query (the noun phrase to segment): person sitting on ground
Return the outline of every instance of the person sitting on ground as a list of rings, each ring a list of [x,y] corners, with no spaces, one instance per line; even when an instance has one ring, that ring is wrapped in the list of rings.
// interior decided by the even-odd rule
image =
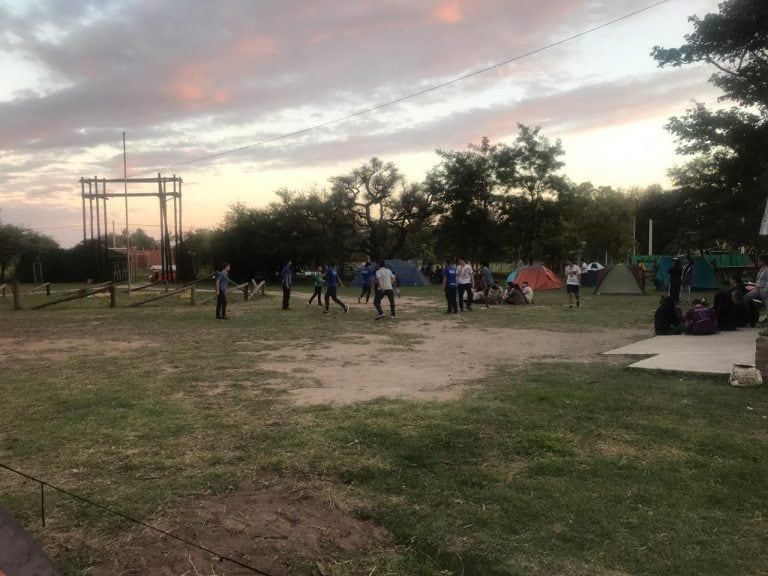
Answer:
[[[738,324],[737,311],[737,307],[732,298],[730,293],[719,291],[714,295],[713,306],[717,323],[719,329],[725,331],[731,331],[736,329]]]
[[[533,304],[534,294],[533,289],[529,285],[528,281],[523,281],[522,285],[522,289],[521,291],[525,298],[528,304]]]
[[[693,305],[686,313],[684,317],[685,323],[685,333],[693,335],[705,335],[717,333],[718,329],[717,322],[714,310],[706,305],[706,301],[695,299]]]
[[[662,296],[659,306],[654,315],[654,327],[656,335],[673,335],[682,333],[684,327],[682,315],[679,309],[675,304],[674,300],[669,296]]]
[[[503,296],[503,300],[507,303],[513,305],[522,305],[527,304],[526,299],[521,290],[518,284],[508,283],[508,287]]]
[[[493,282],[487,291],[487,295],[483,292],[478,291],[473,298],[475,302],[484,303],[488,305],[493,304],[499,304],[502,300],[502,291],[498,283]]]

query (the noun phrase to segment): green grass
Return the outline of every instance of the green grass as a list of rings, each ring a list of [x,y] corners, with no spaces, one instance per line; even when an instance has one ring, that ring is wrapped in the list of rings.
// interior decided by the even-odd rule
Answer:
[[[768,399],[764,389],[730,389],[723,378],[637,372],[606,364],[538,363],[502,365],[459,400],[440,402],[380,400],[340,407],[291,405],[280,390],[259,383],[272,375],[253,359],[256,350],[312,345],[324,339],[352,341],[374,329],[399,347],[413,342],[390,324],[373,324],[371,312],[355,308],[348,317],[338,310],[328,319],[295,297],[296,311],[282,312],[276,295],[247,302],[231,298],[231,323],[214,322],[211,305],[193,307],[176,298],[139,308],[108,307],[108,300],[88,299],[39,310],[12,311],[5,301],[0,308],[3,342],[91,342],[77,354],[3,356],[0,461],[141,519],[205,496],[230,491],[260,474],[323,483],[354,504],[357,515],[371,520],[392,532],[399,553],[347,554],[348,563],[335,565],[333,575],[368,573],[376,565],[378,574],[482,574],[486,575],[605,574],[741,575],[767,573],[763,547],[768,540]],[[37,534],[66,574],[82,574],[103,556],[110,541],[131,528],[125,522],[56,494],[48,494],[49,528],[39,528],[39,489],[33,484],[1,471],[2,500]],[[537,293],[537,305],[476,312],[455,319],[458,325],[577,332],[634,327],[649,330],[656,297],[594,297],[585,293],[580,310],[568,309],[564,293]],[[434,303],[434,307],[401,308],[402,320],[444,321],[441,293],[433,287],[402,292]],[[356,302],[356,290],[346,289],[341,299]],[[210,394],[212,387],[226,384],[226,393]]]

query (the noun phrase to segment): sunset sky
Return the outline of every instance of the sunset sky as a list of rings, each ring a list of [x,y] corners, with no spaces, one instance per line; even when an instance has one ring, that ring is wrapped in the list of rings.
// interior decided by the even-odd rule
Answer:
[[[262,207],[275,200],[275,189],[325,189],[330,177],[345,174],[374,156],[395,163],[410,182],[418,182],[438,161],[435,149],[462,150],[486,136],[493,142],[513,142],[519,123],[541,127],[544,137],[562,140],[566,152],[563,173],[574,181],[624,188],[668,183],[665,170],[684,159],[675,156],[673,140],[663,127],[670,116],[682,114],[696,100],[715,105],[718,94],[707,81],[713,70],[703,66],[660,70],[649,55],[653,46],[678,47],[692,29],[687,16],[717,11],[716,0],[671,0],[606,27],[533,54],[527,54],[654,4],[654,0],[285,0],[158,1],[0,0],[0,221],[40,231],[68,247],[82,240],[81,177],[123,177],[122,132],[127,132],[128,175],[177,174],[183,178],[184,230],[218,226],[233,202]],[[158,236],[157,199],[131,200],[128,225]],[[514,61],[399,103],[341,120],[369,108],[385,104],[509,60]],[[125,224],[123,207],[111,214],[119,233]],[[322,124],[319,128],[280,138]]]

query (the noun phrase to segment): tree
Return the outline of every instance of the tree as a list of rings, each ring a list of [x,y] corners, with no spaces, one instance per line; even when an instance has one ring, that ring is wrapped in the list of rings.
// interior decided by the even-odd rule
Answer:
[[[51,238],[28,229],[8,224],[0,224],[0,283],[4,282],[7,270],[14,269],[14,275],[19,276],[14,268],[24,257],[28,262],[39,261],[41,257],[57,250],[59,245]]]
[[[211,231],[204,229],[199,229],[187,232],[178,248],[179,260],[177,268],[178,275],[180,280],[185,281],[193,280],[203,274],[211,272],[215,269],[215,262],[213,260],[211,245],[213,235]]]
[[[680,192],[681,203],[678,208],[686,218],[685,225],[694,227],[700,245],[754,246],[761,215],[768,196],[768,160],[763,152],[768,148],[768,4],[763,0],[727,0],[719,5],[719,13],[706,15],[703,19],[693,16],[689,19],[694,25],[694,32],[685,36],[686,42],[682,47],[667,49],[656,46],[651,53],[661,67],[706,63],[713,65],[717,70],[709,80],[723,91],[722,101],[731,101],[743,107],[712,111],[699,103],[682,117],[673,117],[666,128],[677,137],[678,153],[694,157],[686,165],[672,169],[670,174]]]
[[[525,201],[516,214],[511,215],[510,222],[514,223],[522,234],[521,242],[522,258],[531,264],[535,258],[550,259],[559,255],[545,248],[551,238],[559,236],[558,231],[551,225],[559,220],[559,215],[554,204],[559,195],[568,189],[568,181],[556,173],[565,165],[559,158],[565,154],[559,139],[553,143],[539,134],[540,126],[533,129],[518,123],[519,133],[512,147],[511,156],[514,160],[514,172],[508,180],[508,188],[522,193]]]
[[[492,145],[485,136],[479,145],[470,144],[467,151],[462,152],[438,150],[437,154],[441,159],[441,164],[430,172],[427,179],[427,188],[436,200],[442,214],[437,231],[437,241],[444,256],[451,255],[455,257],[461,255],[474,261],[498,256],[505,250],[498,241],[500,224],[499,203],[499,171],[498,157],[504,156],[507,147],[503,144]]]
[[[600,187],[591,191],[578,222],[580,230],[580,237],[584,243],[586,253],[601,255],[606,252],[611,260],[624,261],[632,249],[633,239],[633,206],[624,193],[614,190],[610,187]]]
[[[413,248],[409,243],[410,234],[428,227],[432,218],[432,198],[422,187],[414,185],[406,186],[405,180],[393,163],[386,163],[374,157],[369,162],[354,170],[350,174],[331,178],[332,190],[331,200],[342,209],[347,206],[353,218],[355,250],[374,260],[379,260],[387,256],[409,257]]]

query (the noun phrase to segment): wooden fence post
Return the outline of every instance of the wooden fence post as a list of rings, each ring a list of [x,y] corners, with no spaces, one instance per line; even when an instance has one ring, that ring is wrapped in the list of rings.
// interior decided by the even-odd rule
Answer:
[[[196,302],[196,287],[194,284],[191,288],[190,293],[190,304],[195,306]]]
[[[21,296],[18,282],[15,278],[12,283],[12,289],[14,304],[14,310],[22,310]]]
[[[111,285],[109,288],[110,298],[110,307],[112,308],[116,307],[116,289],[115,285]]]

